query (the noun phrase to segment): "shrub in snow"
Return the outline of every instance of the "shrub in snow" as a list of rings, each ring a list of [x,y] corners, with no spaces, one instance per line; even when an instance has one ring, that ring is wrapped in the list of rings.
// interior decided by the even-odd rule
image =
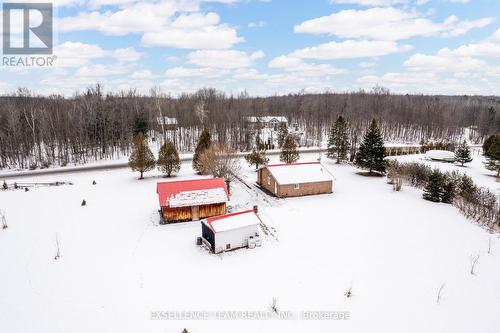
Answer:
[[[353,296],[352,289],[352,285],[344,294],[347,298],[351,298]]]
[[[279,312],[277,304],[277,299],[275,298],[272,299],[271,307],[271,311],[275,313],[278,313]]]
[[[81,204],[81,206],[86,206],[86,200],[84,199]]]
[[[2,187],[3,190],[7,190],[8,188],[8,186],[5,180],[4,181]]]
[[[475,268],[478,262],[480,255],[481,254],[477,253],[472,255],[471,254],[470,259],[471,268],[470,273],[471,275],[475,275]]]
[[[96,185],[97,184],[95,180],[93,180],[92,185]]]
[[[25,192],[28,192],[29,190],[26,186],[25,188]]]
[[[435,202],[440,202],[443,194],[443,183],[442,176],[441,172],[436,168],[429,176],[428,182],[424,190],[423,198],[430,201]]]

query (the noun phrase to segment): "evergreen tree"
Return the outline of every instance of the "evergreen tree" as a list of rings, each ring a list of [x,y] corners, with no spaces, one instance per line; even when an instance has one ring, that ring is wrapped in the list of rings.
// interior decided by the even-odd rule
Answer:
[[[441,198],[441,202],[451,204],[453,201],[455,197],[457,190],[457,179],[451,175],[449,175],[444,177],[443,184],[443,192]]]
[[[470,148],[467,144],[465,140],[456,150],[455,153],[455,162],[457,162],[461,164],[463,167],[465,163],[468,163],[472,161],[471,153]]]
[[[5,180],[3,182],[2,188],[3,190],[7,190],[8,188],[8,186]]]
[[[266,151],[264,150],[258,150],[254,148],[253,148],[250,154],[249,154],[245,156],[245,160],[250,164],[248,165],[254,165],[257,170],[259,166],[267,164],[269,160],[266,155]]]
[[[440,202],[442,198],[443,194],[443,178],[441,173],[438,169],[434,169],[430,175],[426,186],[424,190],[423,197],[426,201],[427,200],[435,202]]]
[[[500,134],[496,134],[488,137],[484,142],[482,147],[483,149],[483,154],[486,156],[488,156],[488,151],[495,141],[500,141]]]
[[[350,144],[348,136],[348,126],[347,122],[343,116],[339,116],[334,124],[331,129],[329,135],[327,156],[331,158],[336,158],[339,164],[342,160],[347,160],[347,154],[350,147]]]
[[[211,137],[210,133],[207,128],[204,128],[199,138],[196,149],[194,154],[192,163],[193,169],[199,173],[202,171],[202,167],[200,164],[200,158],[201,154],[205,152],[210,147],[212,143],[211,141]]]
[[[286,124],[287,123],[281,123],[278,129],[278,146],[280,149],[283,145],[285,141],[285,139],[288,135],[288,128]]]
[[[294,163],[299,160],[299,154],[296,141],[293,135],[287,135],[284,140],[281,153],[280,156],[280,161],[281,161],[288,164]]]
[[[149,128],[147,120],[141,114],[134,119],[134,124],[133,133],[135,137],[138,133],[142,133],[145,136],[147,136],[148,128]]]
[[[497,172],[496,177],[500,177],[500,142],[499,140],[495,140],[491,145],[488,150],[487,155],[486,154],[487,161],[485,164],[486,169]]]
[[[169,177],[174,173],[176,173],[180,170],[181,162],[177,151],[175,146],[172,141],[168,140],[167,139],[160,149],[158,161],[157,160],[158,169]]]
[[[370,174],[374,171],[384,173],[386,169],[385,150],[383,139],[375,119],[371,123],[363,139],[355,159],[355,164],[361,168],[368,169]]]
[[[129,167],[134,171],[140,172],[140,178],[138,179],[143,179],[143,173],[152,170],[155,166],[156,162],[152,152],[149,147],[146,139],[143,133],[139,132],[138,134],[134,136],[133,141],[132,153],[129,159]]]

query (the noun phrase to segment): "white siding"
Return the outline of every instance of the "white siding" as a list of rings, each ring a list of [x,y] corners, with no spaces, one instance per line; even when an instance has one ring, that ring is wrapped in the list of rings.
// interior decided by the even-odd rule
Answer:
[[[230,244],[230,250],[238,248],[245,247],[248,245],[248,240],[250,236],[255,236],[256,232],[260,235],[259,225],[252,225],[250,226],[230,230],[222,232],[217,232],[215,235],[215,253],[226,251],[226,245]]]

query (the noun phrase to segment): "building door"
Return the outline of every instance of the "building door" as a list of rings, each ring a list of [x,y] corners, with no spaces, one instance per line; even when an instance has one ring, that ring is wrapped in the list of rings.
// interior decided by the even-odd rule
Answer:
[[[199,220],[199,206],[192,206],[191,208],[192,216],[192,220],[194,221]]]

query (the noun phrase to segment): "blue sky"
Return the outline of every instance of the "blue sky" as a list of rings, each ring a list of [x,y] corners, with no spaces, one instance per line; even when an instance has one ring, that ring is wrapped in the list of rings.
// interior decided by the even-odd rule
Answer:
[[[499,22],[500,0],[313,0],[307,1],[263,0],[180,0],[146,1],[122,0],[54,0],[56,11],[55,25],[57,37],[54,53],[58,58],[52,68],[0,67],[0,93],[12,91],[17,87],[26,87],[40,94],[63,94],[68,96],[99,81],[107,91],[135,90],[147,94],[154,86],[171,95],[194,91],[202,87],[212,87],[235,94],[245,91],[254,95],[281,94],[302,91],[311,92],[368,90],[378,85],[399,93],[452,94],[498,94],[500,90],[500,27]]]

